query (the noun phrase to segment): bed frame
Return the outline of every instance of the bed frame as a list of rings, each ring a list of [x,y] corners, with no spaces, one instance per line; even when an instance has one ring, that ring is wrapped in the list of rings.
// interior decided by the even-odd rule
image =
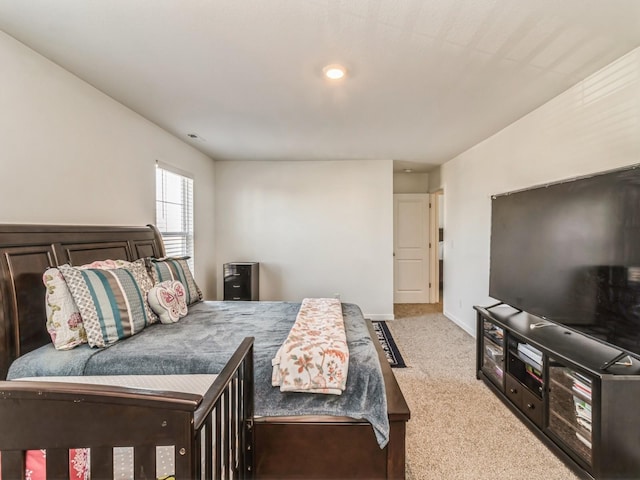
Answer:
[[[66,263],[78,265],[98,260],[113,259],[133,260],[147,256],[162,257],[165,253],[162,238],[155,227],[25,225],[0,225],[0,379],[6,378],[8,368],[13,359],[50,342],[45,324],[44,289],[41,278],[45,268]],[[251,431],[255,444],[253,455],[253,473],[258,478],[368,478],[405,478],[405,445],[406,423],[410,417],[409,409],[379,343],[374,342],[378,348],[385,384],[390,425],[390,441],[384,449],[379,448],[372,427],[368,422],[345,417],[318,416],[274,417],[259,417],[254,419]],[[157,398],[158,405],[168,399]],[[373,339],[375,334],[369,324]]]
[[[24,479],[27,450],[46,449],[46,476],[50,479],[69,479],[70,450],[88,447],[90,462],[90,479],[114,479],[114,462],[119,452],[112,447],[127,447],[133,450],[133,475],[135,479],[156,478],[156,447],[173,447],[173,472],[178,479],[253,478],[253,439],[251,427],[253,415],[253,338],[248,337],[241,344],[221,372],[203,395],[187,393],[52,381],[0,381],[0,423],[3,429],[0,435],[1,471],[3,479]]]

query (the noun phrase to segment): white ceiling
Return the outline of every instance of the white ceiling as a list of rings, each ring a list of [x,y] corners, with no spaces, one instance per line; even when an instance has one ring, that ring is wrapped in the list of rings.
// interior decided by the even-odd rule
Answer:
[[[151,0],[0,0],[0,29],[215,159],[394,159],[399,168],[425,169],[443,163],[509,124],[640,44],[640,0]],[[339,62],[350,71],[347,80],[332,84],[320,76],[323,65]],[[187,133],[198,133],[200,140],[188,139]]]

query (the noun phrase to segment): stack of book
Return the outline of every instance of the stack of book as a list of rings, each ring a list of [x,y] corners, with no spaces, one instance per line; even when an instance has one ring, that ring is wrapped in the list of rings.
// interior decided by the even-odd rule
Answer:
[[[591,380],[575,371],[571,371],[570,376],[573,381],[573,391],[580,393],[584,397],[591,399],[592,391]]]
[[[537,381],[541,383],[543,382],[542,378],[542,374],[541,370],[534,366],[529,364],[526,364],[526,370],[527,374],[534,378]]]
[[[573,390],[576,394],[572,395],[576,414],[576,420],[579,428],[576,432],[577,437],[588,449],[592,448],[591,440],[592,424],[592,407],[590,401],[592,393],[592,387],[590,379],[572,370],[569,375],[573,382]]]
[[[537,365],[542,366],[542,352],[533,347],[528,344],[524,343],[518,343],[518,352],[524,355],[535,362]]]

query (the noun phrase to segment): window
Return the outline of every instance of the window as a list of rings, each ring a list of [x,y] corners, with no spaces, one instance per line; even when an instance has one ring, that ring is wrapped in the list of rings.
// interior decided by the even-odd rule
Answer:
[[[190,256],[189,265],[193,272],[193,238],[194,234],[193,221],[193,179],[158,163],[156,167],[156,226],[162,235],[167,256]]]

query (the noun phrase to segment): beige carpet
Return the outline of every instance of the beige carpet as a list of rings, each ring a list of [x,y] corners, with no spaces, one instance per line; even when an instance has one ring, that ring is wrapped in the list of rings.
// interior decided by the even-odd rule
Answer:
[[[523,425],[482,382],[475,379],[475,340],[432,307],[416,305],[396,305],[396,320],[386,322],[409,368],[393,369],[411,410],[411,419],[408,424],[407,451],[407,476],[408,480],[437,479],[550,479],[557,480],[578,478]]]

